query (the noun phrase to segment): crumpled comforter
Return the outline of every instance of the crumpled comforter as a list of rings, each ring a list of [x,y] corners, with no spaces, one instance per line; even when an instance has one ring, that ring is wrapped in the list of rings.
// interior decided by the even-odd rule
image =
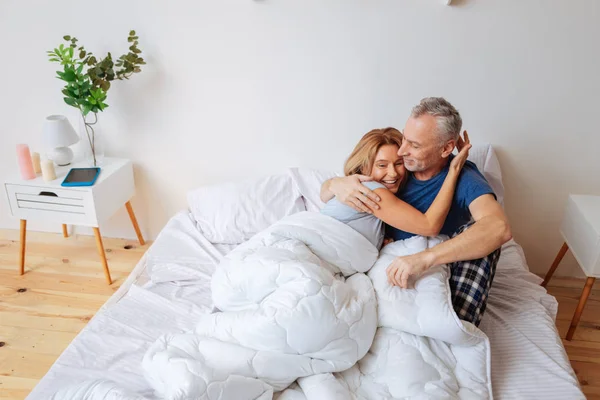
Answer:
[[[435,245],[440,240],[417,237],[385,246],[379,259],[377,250],[367,239],[343,223],[317,213],[302,212],[285,218],[234,250],[225,257],[212,279],[212,290],[215,312],[202,316],[193,333],[164,335],[146,353],[142,365],[145,376],[155,390],[157,398],[172,399],[240,400],[291,399],[491,399],[491,390],[489,342],[484,334],[471,324],[460,321],[452,309],[446,266],[435,267],[416,282],[414,289],[405,290],[388,285],[385,270],[395,256],[411,254]],[[84,383],[57,392],[54,399],[73,399],[72,393],[79,393],[77,398],[94,400],[107,399],[137,400],[136,394],[121,393],[113,382]]]
[[[388,285],[385,270],[396,256],[410,255],[434,246],[445,238],[414,237],[385,246],[381,256],[368,274],[374,285],[378,303],[378,327],[371,349],[355,366],[340,373],[316,375],[298,379],[297,384],[276,396],[276,400],[315,400],[319,399],[344,400],[406,399],[492,399],[490,345],[487,336],[472,324],[459,320],[452,307],[447,266],[434,267],[416,281],[412,289],[405,290]]]

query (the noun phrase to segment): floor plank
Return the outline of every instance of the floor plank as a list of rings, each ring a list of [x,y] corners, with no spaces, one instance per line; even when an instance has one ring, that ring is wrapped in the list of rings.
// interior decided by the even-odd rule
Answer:
[[[551,280],[548,286],[548,292],[556,297],[559,304],[556,324],[560,335],[563,339],[563,343],[572,365],[582,387],[584,393],[588,399],[600,400],[600,285],[595,285],[592,290],[587,302],[579,324],[576,330],[572,342],[564,339],[568,330],[586,279],[566,278],[560,278],[556,277]]]

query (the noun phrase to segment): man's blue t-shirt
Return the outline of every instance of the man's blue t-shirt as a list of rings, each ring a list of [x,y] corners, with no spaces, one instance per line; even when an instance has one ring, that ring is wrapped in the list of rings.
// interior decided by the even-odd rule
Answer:
[[[491,194],[495,195],[489,184],[473,162],[467,161],[463,167],[457,183],[451,207],[442,229],[440,233],[450,236],[462,226],[470,221],[471,217],[469,206],[471,202],[482,195]],[[417,180],[411,173],[405,186],[396,196],[425,214],[441,188],[449,170],[450,160],[455,156],[451,155],[448,163],[442,171],[431,179],[423,181]],[[386,236],[398,240],[406,239],[416,235],[386,225]]]

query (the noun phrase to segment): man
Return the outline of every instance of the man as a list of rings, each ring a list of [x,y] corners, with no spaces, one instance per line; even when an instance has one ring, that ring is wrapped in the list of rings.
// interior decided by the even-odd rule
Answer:
[[[418,276],[434,265],[449,264],[451,273],[450,284],[454,309],[459,317],[478,326],[485,310],[487,297],[502,245],[513,237],[505,214],[490,186],[474,164],[468,161],[461,171],[452,205],[441,232],[452,238],[434,247],[410,256],[397,257],[387,269],[388,280],[395,285],[407,289],[409,278]],[[413,109],[403,131],[404,139],[398,155],[403,157],[406,169],[412,172],[403,190],[397,194],[404,201],[423,212],[427,211],[441,187],[446,176],[454,148],[464,143],[460,133],[462,126],[462,120],[457,110],[444,98],[425,98]],[[360,211],[368,212],[378,208],[379,197],[360,182],[371,180],[366,176],[334,177],[323,184],[320,198],[326,202],[334,196],[344,203]],[[397,241],[414,235],[388,226],[388,236]],[[465,139],[469,139],[465,131]]]

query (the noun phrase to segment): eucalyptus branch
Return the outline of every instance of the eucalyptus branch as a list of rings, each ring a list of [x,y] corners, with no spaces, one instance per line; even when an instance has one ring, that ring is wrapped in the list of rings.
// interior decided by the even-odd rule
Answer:
[[[138,37],[133,29],[129,32],[128,41],[130,43],[129,52],[119,57],[115,63],[110,52],[103,58],[99,60],[82,46],[77,47],[78,39],[67,35],[63,37],[67,44],[61,44],[56,48],[47,52],[50,61],[59,63],[63,67],[63,71],[57,71],[57,77],[67,83],[62,91],[65,103],[80,110],[94,159],[94,165],[96,160],[95,132],[93,126],[98,120],[97,113],[105,110],[108,106],[105,101],[113,79],[128,79],[135,73],[141,72],[141,66],[146,63],[140,56],[142,52],[138,47]],[[90,112],[94,114],[96,120],[92,123],[87,121],[86,117]]]

